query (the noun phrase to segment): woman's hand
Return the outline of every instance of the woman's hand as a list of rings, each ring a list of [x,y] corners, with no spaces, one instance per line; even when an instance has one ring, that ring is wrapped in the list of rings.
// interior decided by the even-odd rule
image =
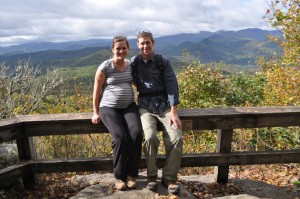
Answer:
[[[100,116],[98,114],[94,114],[92,117],[92,122],[93,124],[97,124],[100,123]]]

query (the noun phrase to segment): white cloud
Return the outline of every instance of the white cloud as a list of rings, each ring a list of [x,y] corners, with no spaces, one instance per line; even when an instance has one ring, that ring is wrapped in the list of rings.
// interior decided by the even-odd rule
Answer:
[[[181,33],[193,33],[203,31],[236,30],[247,28],[270,28],[262,18],[267,8],[267,1],[257,0],[190,0],[183,1],[181,0],[155,0],[149,1],[133,0],[129,1],[119,0],[106,0],[102,1],[96,0],[41,0],[37,1],[31,0],[0,0],[1,5],[0,10],[0,45],[4,45],[22,42],[39,41],[57,41],[86,39],[98,37],[111,37],[118,34],[130,36],[134,35],[139,31],[143,29],[149,29],[157,36]]]

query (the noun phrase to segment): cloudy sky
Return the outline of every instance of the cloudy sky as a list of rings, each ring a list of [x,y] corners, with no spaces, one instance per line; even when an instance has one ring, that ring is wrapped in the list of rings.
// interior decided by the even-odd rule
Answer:
[[[270,0],[180,0],[150,0],[146,1],[142,0],[0,0],[0,46],[4,46],[32,42],[51,41],[55,41],[59,42],[63,41],[80,40],[94,38],[110,38],[115,35],[135,36],[138,31],[145,29],[151,30],[155,37],[159,36],[183,33],[196,33],[202,31],[237,30],[248,28],[272,29],[269,25],[263,18]]]

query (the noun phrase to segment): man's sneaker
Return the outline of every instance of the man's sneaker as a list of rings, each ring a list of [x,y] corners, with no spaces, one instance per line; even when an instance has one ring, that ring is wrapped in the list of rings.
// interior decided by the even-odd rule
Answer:
[[[115,188],[119,190],[125,190],[126,188],[127,187],[125,182],[119,179],[116,179],[115,184]]]
[[[127,176],[127,187],[132,189],[136,188],[137,184],[136,179],[130,176]]]
[[[173,194],[178,195],[180,191],[180,187],[177,185],[175,180],[167,180],[163,178],[162,178],[161,182],[163,186],[167,187],[169,193]]]
[[[148,183],[146,187],[147,188],[150,190],[154,191],[157,190],[157,185],[158,187],[157,182],[157,176],[148,176],[147,181],[148,179]]]

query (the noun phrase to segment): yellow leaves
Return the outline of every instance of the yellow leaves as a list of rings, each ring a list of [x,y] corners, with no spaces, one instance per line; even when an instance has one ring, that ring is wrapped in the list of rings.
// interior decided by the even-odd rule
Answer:
[[[281,59],[282,63],[288,65],[297,66],[300,61],[299,59],[300,55],[299,47],[300,43],[300,11],[299,0],[277,0],[272,2],[270,8],[266,12],[266,16],[268,16],[268,20],[271,25],[277,29],[281,31],[284,37],[283,39],[279,38],[280,37],[269,36],[269,39],[275,42],[278,46],[282,48],[283,52]],[[270,13],[270,10],[275,11]]]
[[[300,101],[300,72],[297,67],[290,67],[282,65],[275,65],[266,69],[263,74],[266,79],[266,82],[264,94],[264,105],[299,105]]]

